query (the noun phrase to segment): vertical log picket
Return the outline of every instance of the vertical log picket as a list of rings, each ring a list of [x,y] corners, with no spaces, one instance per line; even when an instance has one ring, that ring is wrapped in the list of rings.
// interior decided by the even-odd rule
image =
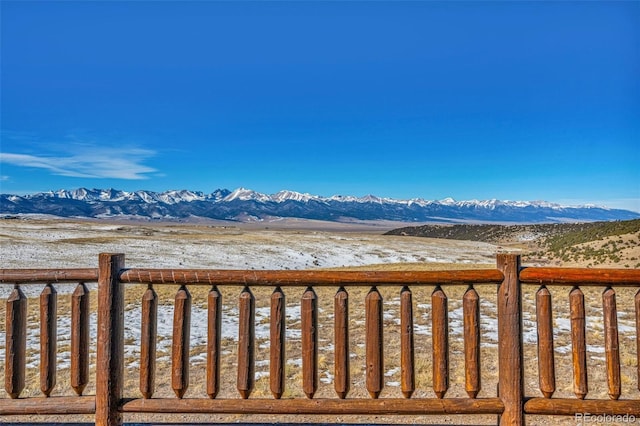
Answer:
[[[285,387],[285,330],[286,332],[285,320],[286,298],[280,287],[276,287],[271,296],[271,307],[270,336],[271,340],[270,349],[270,389],[275,399],[280,399],[284,393]]]
[[[220,364],[221,342],[222,296],[217,287],[213,285],[208,294],[207,335],[207,394],[212,399],[216,397],[220,388]]]
[[[255,297],[246,285],[242,291],[239,298],[238,352],[238,359],[236,387],[242,399],[248,399],[253,390],[255,382]]]
[[[384,386],[383,332],[383,298],[376,287],[372,287],[367,295],[365,299],[365,322],[366,334],[365,338],[366,352],[366,388],[372,398],[377,399],[379,396]]]
[[[312,287],[308,287],[303,294],[301,301],[302,359],[303,391],[308,398],[312,399],[318,387],[318,325],[317,321],[318,309],[318,299],[316,294]]]
[[[116,254],[102,253],[99,257],[98,300],[98,327],[96,365],[96,414],[95,421],[97,426],[109,426],[122,424],[122,415],[119,410],[119,405],[123,396],[124,360],[124,290],[119,281],[119,273],[125,266],[125,259],[124,254]]]
[[[71,376],[70,383],[76,394],[80,396],[89,381],[89,356],[90,328],[89,322],[90,316],[90,304],[89,291],[84,283],[79,283],[73,293],[71,299],[71,363],[70,374]]]
[[[344,287],[340,287],[334,298],[334,347],[335,353],[334,388],[337,394],[340,399],[345,399],[350,389],[350,366],[349,335],[349,309],[348,294]]]
[[[18,398],[25,386],[25,373],[27,309],[27,298],[17,284],[6,301],[6,314],[5,379],[5,389],[10,398],[14,399]]]
[[[405,398],[410,398],[415,390],[415,370],[414,347],[413,318],[412,297],[412,291],[406,286],[401,289],[401,312],[400,316],[401,338],[401,390]]]
[[[504,279],[499,288],[498,293],[498,340],[499,378],[498,382],[499,390],[499,396],[502,400],[504,405],[504,411],[500,418],[500,425],[524,425],[524,385],[522,341],[521,294],[519,277],[520,263],[520,256],[512,254],[497,254],[497,269],[503,272]]]
[[[480,353],[480,304],[479,295],[471,284],[463,296],[463,314],[465,365],[465,390],[470,398],[476,398],[481,388]]]
[[[57,293],[55,289],[51,284],[47,284],[40,295],[40,320],[41,324],[40,331],[40,384],[42,393],[48,398],[56,384],[56,367],[57,345]]]
[[[584,295],[579,287],[576,287],[570,291],[570,310],[571,324],[572,346],[573,374],[574,382],[574,392],[578,399],[585,399],[588,392],[587,359],[586,356],[586,321]]]
[[[178,291],[175,297],[172,351],[172,387],[175,393],[178,398],[183,398],[189,386],[189,359],[190,337],[191,303],[191,296],[187,288],[183,284]]]
[[[604,334],[608,389],[609,397],[614,400],[620,399],[621,391],[620,359],[619,348],[619,343],[617,319],[617,312],[615,291],[609,286],[603,293]]]
[[[431,296],[432,304],[432,334],[433,344],[432,348],[433,358],[433,389],[438,399],[443,399],[449,387],[449,356],[448,329],[449,325],[448,320],[448,298],[440,286],[436,286]]]
[[[140,382],[139,387],[141,393],[145,399],[151,398],[155,389],[156,345],[157,333],[157,314],[158,298],[152,286],[149,285],[142,298],[141,321],[141,344],[140,367]]]
[[[556,389],[555,378],[555,364],[554,355],[553,332],[552,305],[551,294],[544,285],[536,292],[536,318],[537,322],[538,354],[539,387],[545,398],[551,398]]]

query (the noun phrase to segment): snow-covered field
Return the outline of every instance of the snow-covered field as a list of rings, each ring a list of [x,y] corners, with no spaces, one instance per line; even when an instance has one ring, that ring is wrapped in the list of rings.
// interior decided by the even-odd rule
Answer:
[[[125,252],[127,267],[262,269],[306,269],[406,263],[421,264],[493,265],[498,247],[485,243],[390,236],[368,230],[340,230],[273,228],[197,225],[170,225],[42,220],[0,220],[1,268],[43,268],[96,267],[99,252]],[[481,287],[481,326],[484,363],[489,366],[487,393],[494,390],[497,340],[497,325],[494,287]],[[128,371],[134,375],[138,367],[140,334],[140,291],[130,291],[136,295],[128,297],[125,318],[125,353]],[[206,358],[206,301],[193,295],[190,363],[195,369],[203,368]],[[268,377],[269,319],[268,297],[258,291],[256,306],[257,379]],[[414,314],[417,357],[430,353],[431,320],[429,288],[414,295]],[[320,348],[327,361],[319,373],[322,383],[331,388],[333,368],[331,362],[332,295],[324,295],[320,308]],[[460,368],[463,328],[461,295],[464,289],[448,290],[449,298],[449,327],[453,368]],[[162,294],[158,317],[158,361],[160,365],[169,365],[173,315],[172,294]],[[287,341],[294,342],[287,361],[293,372],[300,369],[300,322],[299,293],[287,294]],[[224,298],[222,334],[226,344],[223,355],[232,364],[237,336],[237,293],[227,293]],[[603,363],[602,326],[598,295],[587,294],[588,327],[594,331],[587,348],[592,361]],[[570,366],[570,324],[567,313],[560,308],[555,323],[556,355],[569,361],[559,361],[559,366]],[[69,368],[70,318],[59,300],[58,325],[58,367],[61,372]],[[385,334],[394,340],[399,330],[399,296],[396,289],[383,289]],[[621,293],[618,311],[622,347],[629,352],[634,345],[633,304]],[[37,318],[37,300],[30,300],[28,343],[30,350],[28,369],[38,374],[39,322]],[[534,352],[537,339],[535,324],[534,288],[528,288],[524,298],[524,341]],[[0,369],[4,370],[4,300],[12,289],[12,285],[0,285]],[[388,387],[398,389],[400,372],[395,353],[385,370],[385,382]],[[363,362],[364,340],[354,334],[351,356],[355,364]],[[29,298],[37,298],[43,285],[24,285],[23,289]],[[73,290],[74,285],[58,285],[57,290],[62,301]],[[354,312],[351,323],[359,331],[364,327],[363,315]],[[534,389],[537,381],[535,357],[531,359],[532,374],[527,380]],[[565,290],[554,290],[554,303],[566,304]],[[94,314],[91,318],[93,340],[91,344],[95,350],[96,319]],[[463,385],[452,375],[452,386],[458,386],[460,396],[464,394]],[[430,361],[425,361],[424,372],[430,375]],[[570,379],[561,385],[570,392]],[[361,309],[362,300],[356,299],[353,304]],[[634,362],[631,353],[623,362]],[[631,380],[624,388],[633,388]]]
[[[269,227],[253,229],[231,226],[193,225],[155,225],[109,224],[94,222],[0,220],[1,263],[6,268],[95,267],[99,252],[122,252],[126,254],[128,267],[224,268],[235,269],[295,269],[336,267],[405,262],[492,263],[497,247],[484,243],[387,236],[371,232],[343,232],[312,230],[274,229]]]
[[[258,269],[306,269],[406,263],[420,263],[493,264],[497,246],[484,243],[453,241],[382,235],[383,231],[347,227],[341,230],[329,230],[315,224],[311,229],[292,229],[288,226],[243,227],[204,224],[194,225],[171,224],[167,225],[47,220],[0,220],[1,268],[45,268],[96,267],[99,252],[125,252],[127,267]],[[125,350],[128,368],[135,370],[138,366],[140,334],[140,299],[129,300],[125,317]],[[196,366],[205,363],[206,328],[200,325],[206,323],[206,306],[194,299],[192,311],[191,347],[192,351],[191,364]],[[158,311],[158,362],[170,360],[173,307],[169,296]],[[68,313],[58,310],[58,368],[62,370],[69,367],[70,322]],[[223,312],[223,340],[236,341],[238,329],[236,299],[226,297]],[[261,349],[268,348],[269,329],[268,325],[269,309],[265,300],[258,300],[256,312],[256,340]],[[288,296],[287,317],[287,339],[300,340],[300,312],[298,296]],[[35,354],[28,359],[28,368],[37,370],[39,363],[37,352],[39,345],[38,319],[34,317],[29,321],[28,344]],[[22,290],[29,297],[32,316],[38,314],[33,310],[44,285],[22,285]],[[395,323],[398,317],[399,298],[395,295],[385,302],[385,317]],[[73,291],[75,285],[68,284],[55,286],[61,300]],[[258,362],[256,368],[258,377],[268,375],[268,365]],[[6,299],[13,287],[9,285],[0,285],[0,299]],[[3,368],[5,334],[0,332],[0,362]],[[390,368],[389,385],[396,386],[398,373]],[[324,382],[331,383],[331,374],[328,369],[320,375]],[[96,319],[94,314],[91,319],[92,334],[95,347]],[[428,333],[428,328],[417,321],[417,333]],[[288,360],[289,365],[300,365],[300,359],[293,357]],[[95,290],[96,284],[88,284],[89,290]],[[326,347],[332,343],[328,340],[322,344]],[[427,317],[427,310],[419,315]]]

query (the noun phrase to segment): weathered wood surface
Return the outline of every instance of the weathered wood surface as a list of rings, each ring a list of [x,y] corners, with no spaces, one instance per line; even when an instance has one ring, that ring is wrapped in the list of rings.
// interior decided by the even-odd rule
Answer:
[[[270,390],[275,399],[280,399],[285,390],[285,371],[286,365],[285,340],[286,298],[280,287],[276,287],[271,296],[271,305],[270,310],[271,314],[270,323]]]
[[[640,400],[583,400],[579,399],[545,398],[530,398],[524,405],[525,412],[529,414],[556,415],[572,416],[576,414],[581,414],[588,413],[591,415],[600,415],[604,414],[611,415],[624,415],[626,414],[640,417]],[[612,424],[622,424],[619,422],[609,422]]]
[[[611,288],[607,288],[603,293],[604,338],[605,353],[607,373],[608,393],[610,398],[616,400],[620,397],[621,393],[620,360],[618,332],[616,298],[615,291]]]
[[[376,287],[372,287],[367,295],[365,299],[365,325],[366,333],[365,337],[366,353],[366,387],[368,392],[373,399],[378,398],[384,386],[384,362],[383,318],[383,298]]]
[[[233,413],[256,414],[284,414],[375,415],[388,414],[407,415],[442,414],[500,414],[504,408],[502,401],[498,398],[460,399],[453,398],[441,399],[407,399],[403,398],[395,399],[386,398],[374,399],[270,399],[251,399],[247,400],[233,399],[155,399],[142,399],[124,400],[120,410],[129,413],[137,412],[160,413]]]
[[[125,259],[124,254],[112,254],[104,253],[99,255],[98,306],[98,327],[96,365],[96,425],[101,426],[121,425],[122,421],[122,415],[118,409],[119,403],[123,396],[124,362],[124,286],[119,283],[118,276],[125,265]]]
[[[56,384],[57,333],[57,293],[55,289],[51,284],[47,284],[44,288],[40,296],[40,388],[43,394],[48,398]]]
[[[98,268],[77,268],[73,269],[0,269],[0,283],[34,284],[61,283],[97,282],[99,277]]]
[[[71,297],[71,352],[70,383],[77,395],[81,396],[85,388],[89,381],[89,366],[90,318],[90,293],[84,283],[79,283],[76,287]]]
[[[191,296],[185,285],[180,287],[175,297],[173,329],[172,356],[172,388],[178,398],[183,398],[189,386],[189,359],[190,337],[191,309]]]
[[[236,387],[242,398],[247,399],[253,391],[255,380],[255,298],[248,287],[244,287],[239,298],[239,307],[238,359]]]
[[[80,396],[88,381],[89,294],[82,282],[98,280],[98,340],[96,397],[67,397],[0,399],[0,415],[45,413],[50,414],[96,413],[96,425],[117,424],[122,421],[122,412],[150,412],[292,414],[501,414],[500,424],[524,424],[524,413],[570,415],[576,413],[640,415],[640,401],[620,399],[620,364],[615,293],[611,287],[603,291],[604,337],[610,400],[563,399],[551,398],[555,389],[551,295],[544,285],[639,286],[640,272],[636,270],[557,268],[524,268],[519,276],[519,256],[499,254],[497,270],[392,272],[332,271],[248,271],[147,269],[124,270],[124,255],[102,254],[99,269],[39,270],[0,270],[0,282],[27,283],[80,282],[72,298],[72,348],[71,385]],[[214,286],[209,294],[207,389],[210,398],[153,399],[153,359],[151,343],[155,344],[157,298],[143,299],[141,363],[141,392],[144,398],[123,399],[123,282],[183,284],[177,296],[174,323],[174,358],[180,358],[172,369],[172,376],[179,375],[177,395],[181,398],[188,387],[190,302],[186,284],[208,283]],[[477,398],[480,387],[479,297],[471,285],[463,297],[466,390],[470,398],[459,399],[443,398],[448,388],[448,315],[446,295],[440,285],[501,283],[498,293],[499,373],[499,398]],[[303,390],[309,399],[279,399],[285,391],[285,298],[280,286],[340,286],[334,299],[335,389],[338,399],[313,399],[318,386],[318,300],[312,288],[308,288],[301,300],[303,340]],[[411,398],[415,388],[412,298],[408,285],[437,285],[432,297],[434,390],[438,399]],[[220,366],[221,296],[215,285],[244,285],[239,302],[239,327],[237,385],[242,399],[218,399]],[[375,285],[403,286],[400,299],[401,355],[401,390],[405,398],[378,399],[384,383],[382,298]],[[344,286],[372,286],[365,302],[366,387],[373,399],[345,399],[350,388],[348,295]],[[254,387],[255,301],[247,285],[277,287],[271,298],[271,390],[275,398],[248,399]],[[523,394],[523,378],[520,282],[544,284],[536,294],[536,317],[538,326],[540,389],[545,398],[526,398]],[[24,387],[26,332],[26,300],[17,286],[7,302],[7,350],[5,370],[5,386],[10,397],[18,397]],[[55,289],[47,285],[40,297],[41,321],[41,390],[48,396],[55,385]],[[575,392],[579,399],[587,395],[585,304],[581,290],[576,286],[569,295]],[[640,291],[635,295],[638,355],[640,362]]]
[[[207,368],[206,372],[207,388],[207,395],[211,398],[215,398],[220,390],[220,366],[221,344],[222,300],[222,296],[217,287],[213,286],[210,290],[207,297],[208,302],[207,325]]]
[[[521,270],[519,277],[522,283],[530,283],[549,285],[576,285],[585,286],[589,285],[604,286],[637,286],[640,281],[640,269],[587,268],[558,268],[526,267]]]
[[[540,390],[545,398],[551,398],[556,389],[555,378],[555,366],[554,351],[553,332],[552,301],[551,294],[545,286],[541,286],[536,295],[536,319],[537,323],[538,357],[539,383]]]
[[[438,398],[443,398],[449,387],[449,365],[448,324],[448,300],[446,294],[438,285],[431,295],[432,305],[432,334],[433,344],[432,348],[433,356],[433,390]]]
[[[344,287],[340,287],[337,292],[334,298],[334,349],[335,353],[334,358],[334,389],[339,398],[345,399],[350,389],[350,361],[349,338],[349,299],[348,294]]]
[[[6,301],[6,315],[5,366],[5,389],[10,398],[18,398],[25,386],[26,341],[27,299],[17,284]]]
[[[464,334],[465,370],[465,390],[470,398],[476,398],[481,388],[480,349],[480,306],[479,295],[471,285],[465,293],[463,297],[463,312]]]
[[[520,282],[518,276],[520,268],[520,257],[512,254],[497,254],[497,268],[504,273],[504,280],[498,289],[498,341],[499,377],[498,381],[499,391],[499,396],[503,401],[505,408],[504,412],[500,418],[500,425],[524,425],[524,419],[523,406],[524,390],[523,353],[522,342],[522,304]]]
[[[303,294],[301,301],[301,323],[302,345],[302,388],[307,398],[312,399],[318,387],[318,321],[317,317],[318,313],[318,299],[316,294],[312,287],[308,287]]]
[[[141,343],[140,366],[140,381],[139,386],[141,394],[145,398],[151,398],[155,390],[156,351],[157,329],[157,316],[158,296],[150,284],[142,297],[141,320]]]
[[[0,398],[0,416],[17,415],[32,415],[36,414],[47,415],[88,414],[94,414],[96,411],[96,397],[92,396],[54,397],[47,397],[26,398],[17,401],[8,399]]]
[[[576,287],[570,291],[570,308],[571,326],[572,348],[573,373],[574,385],[574,392],[577,398],[584,399],[588,393],[587,365],[586,348],[586,323],[585,314],[584,295],[580,288]]]
[[[415,390],[415,369],[414,346],[413,314],[412,293],[410,289],[406,286],[402,288],[400,296],[400,317],[401,339],[401,390],[405,398],[410,398]]]
[[[476,270],[429,271],[366,271],[264,270],[227,270],[185,269],[129,269],[121,273],[120,280],[126,283],[183,284],[240,285],[245,286],[306,286],[345,286],[398,285],[433,285],[462,284],[472,282],[476,284],[489,283],[495,284],[501,282],[504,274],[494,269]]]

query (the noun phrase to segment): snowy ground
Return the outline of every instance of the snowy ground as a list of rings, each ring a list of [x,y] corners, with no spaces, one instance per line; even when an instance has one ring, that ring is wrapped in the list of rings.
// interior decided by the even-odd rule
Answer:
[[[487,243],[466,242],[404,237],[384,236],[380,233],[311,231],[283,229],[247,229],[243,228],[199,225],[185,226],[166,226],[107,224],[92,222],[69,222],[0,220],[1,263],[6,268],[55,267],[95,267],[99,252],[124,252],[127,257],[127,265],[133,267],[173,267],[251,269],[296,269],[366,265],[383,263],[416,262],[493,263],[496,247]]]
[[[89,222],[18,220],[0,220],[1,268],[41,268],[96,267],[98,252],[124,252],[128,267],[263,269],[302,269],[404,263],[494,264],[498,247],[484,243],[387,236],[377,232],[248,228],[204,225],[161,225]],[[127,368],[134,375],[138,367],[140,334],[140,299],[131,297],[128,301],[125,317],[125,333]],[[483,349],[494,364],[497,344],[495,290],[485,288],[485,294],[481,294],[481,328]],[[204,300],[193,297],[190,364],[196,368],[206,361],[206,308]],[[420,356],[430,351],[431,320],[430,301],[427,293],[414,296],[414,328]],[[158,362],[167,364],[170,359],[173,308],[170,295],[162,300],[158,315]],[[587,347],[591,360],[603,363],[602,326],[598,295],[594,293],[588,301],[587,324],[596,334]],[[231,343],[223,354],[232,362],[238,327],[236,302],[237,294],[224,299],[222,332],[224,341]],[[633,347],[635,334],[633,304],[620,295],[618,317],[622,347]],[[70,321],[68,312],[58,309],[58,370],[69,369]],[[268,299],[258,296],[256,314],[256,338],[258,351],[268,351],[269,331],[269,314]],[[30,322],[27,339],[31,355],[28,359],[28,369],[37,373],[39,340],[37,302],[30,299]],[[461,342],[463,332],[461,290],[450,295],[449,308],[450,342]],[[534,348],[537,341],[535,322],[534,289],[529,289],[524,299],[524,343]],[[385,333],[392,335],[399,330],[399,296],[385,289],[384,298]],[[287,341],[300,341],[300,319],[299,296],[287,294]],[[571,357],[569,316],[554,317],[557,356]],[[333,318],[331,304],[320,307],[321,328],[321,352],[330,358],[333,347],[329,334]],[[392,362],[386,369],[386,386],[393,388],[399,386],[399,366]],[[259,358],[256,364],[256,379],[268,376],[268,356]],[[351,356],[356,362],[361,362],[364,341],[354,338]],[[323,385],[332,383],[332,365],[328,363],[319,373]],[[4,321],[0,321],[0,369],[4,369]],[[21,286],[29,298],[36,298],[42,290],[42,285]],[[287,360],[292,369],[300,369],[301,359],[295,349]],[[74,289],[73,284],[56,286],[61,300]],[[364,327],[363,317],[355,313],[351,323],[355,329]],[[0,300],[5,301],[13,285],[0,285]],[[91,317],[92,348],[95,349],[96,317]],[[459,357],[461,346],[452,345],[452,354]],[[553,297],[564,303],[567,296],[559,292]],[[0,306],[0,320],[4,317],[4,301]],[[529,378],[534,388],[537,377]],[[569,377],[565,387],[571,389]],[[489,384],[489,393],[496,387]],[[633,388],[631,381],[625,388]]]

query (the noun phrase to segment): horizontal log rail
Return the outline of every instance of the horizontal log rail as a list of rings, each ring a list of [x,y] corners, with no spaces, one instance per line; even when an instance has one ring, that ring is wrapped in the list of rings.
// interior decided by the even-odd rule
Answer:
[[[168,269],[130,269],[123,271],[120,275],[120,281],[126,283],[157,284],[201,284],[280,287],[291,286],[332,286],[401,285],[438,285],[471,283],[478,284],[497,284],[503,280],[503,274],[499,271],[494,269],[439,271],[318,271],[308,270],[300,271],[278,270],[210,270],[196,269],[192,270]]]
[[[496,269],[431,271],[239,270],[125,268],[124,254],[100,254],[99,268],[53,269],[0,269],[0,283],[15,286],[6,301],[6,324],[4,380],[7,398],[0,398],[0,416],[42,414],[95,414],[96,425],[120,425],[126,413],[385,415],[498,414],[498,424],[523,425],[527,415],[573,415],[581,413],[640,416],[640,399],[630,399],[621,392],[621,352],[615,287],[640,288],[640,269],[521,267],[518,255],[499,254]],[[480,285],[497,285],[499,388],[497,397],[477,397],[481,389],[481,297],[475,288]],[[608,400],[589,398],[588,367],[586,336],[589,329],[582,286],[603,287],[601,305]],[[148,285],[140,304],[140,398],[124,398],[124,291],[127,284]],[[206,389],[208,398],[188,397],[192,300],[190,290],[192,285],[209,285],[206,325],[207,332]],[[433,287],[429,308],[432,334],[431,383],[435,398],[415,397],[417,365],[415,359],[413,286]],[[552,294],[545,286],[566,286],[570,290],[563,302],[569,306],[573,387],[576,398],[556,398],[556,353],[554,349],[554,316]],[[237,398],[219,397],[221,365],[222,286],[241,286],[236,306],[238,319],[237,360],[231,363],[237,372]],[[71,386],[78,396],[56,396],[57,296],[56,285],[60,283],[78,284],[71,298]],[[300,310],[301,382],[304,397],[284,397],[288,380],[285,374],[287,327],[285,287],[305,288],[299,303]],[[539,384],[543,397],[527,397],[524,392],[524,352],[522,336],[522,306],[521,285],[539,285],[535,295]],[[396,287],[399,292],[400,390],[404,398],[380,396],[385,384],[386,329],[389,325],[381,287]],[[463,355],[464,367],[464,388],[469,398],[446,397],[450,384],[449,292],[448,286],[467,286],[461,301],[463,310]],[[256,379],[256,299],[250,289],[260,287],[271,288],[270,309],[269,387],[273,398],[252,396]],[[21,285],[46,284],[39,297],[39,364],[41,397],[21,397],[26,378],[27,301]],[[350,304],[364,314],[364,351],[363,388],[370,394],[366,399],[348,396],[355,383],[350,375]],[[82,395],[89,380],[89,322],[91,316],[87,283],[98,282],[96,395]],[[335,287],[333,322],[333,349],[319,348],[318,332],[319,300],[314,288]],[[156,342],[159,337],[172,339],[170,384],[176,398],[152,397],[156,386]],[[158,297],[153,288],[157,285],[178,285],[174,304],[173,333],[169,336],[158,336]],[[335,398],[316,397],[319,386],[319,351],[333,350]],[[640,291],[634,297],[637,351],[637,361],[640,366]],[[368,289],[367,297],[356,301],[348,295],[354,286]]]
[[[18,400],[8,399],[0,399],[0,416],[13,415],[29,415],[33,414],[54,415],[79,414],[95,414],[96,400],[95,396],[83,396],[81,397],[41,397],[23,398]]]
[[[521,283],[529,284],[552,285],[608,286],[623,286],[637,287],[640,283],[640,269],[618,269],[596,268],[555,268],[527,267],[520,271],[519,278]]]
[[[588,413],[592,415],[632,415],[640,419],[640,401],[636,400],[589,400],[562,398],[555,398],[551,399],[545,398],[529,398],[524,405],[524,410],[526,414],[547,415],[559,415],[572,416],[576,414],[581,414]]]
[[[321,414],[344,415],[413,415],[436,414],[501,414],[504,410],[504,405],[499,398],[468,399],[464,398],[436,399],[409,399],[395,398],[373,399],[252,399],[243,400],[239,399],[218,399],[196,398],[177,399],[169,398],[155,398],[153,399],[124,399],[119,408],[123,413],[181,413],[224,414],[242,413],[247,414]]]
[[[98,282],[98,268],[77,268],[75,269],[0,269],[0,283],[19,284],[61,283]]]

